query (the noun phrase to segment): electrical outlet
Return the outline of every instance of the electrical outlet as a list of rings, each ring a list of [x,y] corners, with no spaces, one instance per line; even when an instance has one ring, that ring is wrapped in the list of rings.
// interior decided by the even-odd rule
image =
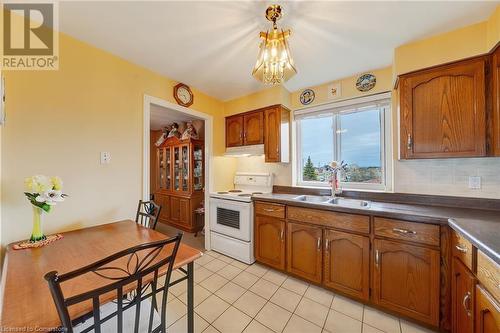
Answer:
[[[469,189],[480,189],[481,187],[481,177],[479,176],[469,176]]]
[[[100,155],[100,164],[109,164],[111,159],[111,156],[109,152],[101,152]]]

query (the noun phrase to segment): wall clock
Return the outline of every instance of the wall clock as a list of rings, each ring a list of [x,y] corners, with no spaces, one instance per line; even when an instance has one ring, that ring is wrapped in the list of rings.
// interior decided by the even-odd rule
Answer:
[[[193,104],[194,98],[194,96],[190,88],[186,85],[182,83],[178,83],[174,88],[174,97],[178,104],[185,107],[188,107]]]
[[[376,77],[372,74],[363,74],[357,79],[356,83],[356,87],[359,91],[364,92],[366,92],[372,89],[376,84]]]
[[[313,102],[315,98],[315,94],[313,90],[309,89],[305,89],[300,95],[300,100],[301,104],[306,105],[308,105]]]

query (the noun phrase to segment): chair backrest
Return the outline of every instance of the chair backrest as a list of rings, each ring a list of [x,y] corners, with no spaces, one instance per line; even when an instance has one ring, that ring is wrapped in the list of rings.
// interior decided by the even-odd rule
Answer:
[[[136,222],[147,228],[155,229],[157,224],[158,218],[161,210],[161,206],[157,205],[154,201],[144,201],[140,200],[139,203],[136,216]]]
[[[173,265],[182,237],[182,232],[176,236],[168,239],[140,245],[119,252],[82,268],[60,275],[55,271],[48,272],[45,276],[64,330],[71,333],[78,318],[70,318],[70,309],[74,306],[79,309],[92,308],[90,313],[84,314],[86,327],[78,332],[93,332],[100,333],[103,325],[109,328],[110,324],[116,324],[112,331],[122,333],[125,326],[126,331],[141,332],[153,332],[166,332],[166,308],[168,292]],[[72,280],[73,291],[75,285],[86,281],[88,286],[89,277],[92,278],[92,289],[83,291],[67,297],[63,293],[65,282]],[[113,301],[105,305],[114,303],[112,311],[102,311],[100,302],[102,298]],[[124,311],[134,314],[133,324],[128,320],[124,326]],[[160,320],[156,311],[159,305],[157,299],[161,294],[161,307]],[[159,278],[164,273],[166,277],[164,284],[159,284]],[[141,315],[141,302],[145,304]],[[133,299],[127,298],[130,294],[134,295]]]

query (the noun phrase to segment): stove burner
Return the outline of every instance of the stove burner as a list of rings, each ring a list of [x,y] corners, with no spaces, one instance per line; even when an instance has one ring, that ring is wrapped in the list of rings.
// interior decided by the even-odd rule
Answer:
[[[235,190],[230,190],[227,192],[234,193],[238,193],[242,192],[242,190],[238,190],[234,189]]]
[[[228,194],[228,192],[226,191],[221,191],[217,192],[217,194]]]
[[[238,194],[238,196],[243,197],[250,197],[253,195],[248,193],[244,193],[242,194]]]

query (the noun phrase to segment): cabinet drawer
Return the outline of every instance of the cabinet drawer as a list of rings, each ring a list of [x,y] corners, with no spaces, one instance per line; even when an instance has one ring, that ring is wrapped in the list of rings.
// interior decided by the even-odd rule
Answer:
[[[477,260],[477,276],[481,284],[483,284],[485,287],[493,296],[497,301],[500,301],[500,265],[497,264],[480,251],[478,251]]]
[[[472,271],[472,257],[473,259],[472,250],[473,252],[472,244],[459,233],[454,231],[452,237],[452,250],[453,256],[461,260],[464,265],[470,270]]]
[[[374,223],[375,235],[399,240],[404,240],[428,245],[439,246],[440,242],[440,233],[438,225],[410,222],[384,218],[379,218],[375,217]]]
[[[288,207],[287,215],[288,219],[315,224],[349,231],[353,231],[368,234],[370,231],[369,220],[369,216],[333,212],[306,208],[294,207]]]
[[[280,204],[268,203],[260,202],[256,202],[255,205],[255,213],[259,215],[261,215],[279,218],[285,218],[285,206]]]

